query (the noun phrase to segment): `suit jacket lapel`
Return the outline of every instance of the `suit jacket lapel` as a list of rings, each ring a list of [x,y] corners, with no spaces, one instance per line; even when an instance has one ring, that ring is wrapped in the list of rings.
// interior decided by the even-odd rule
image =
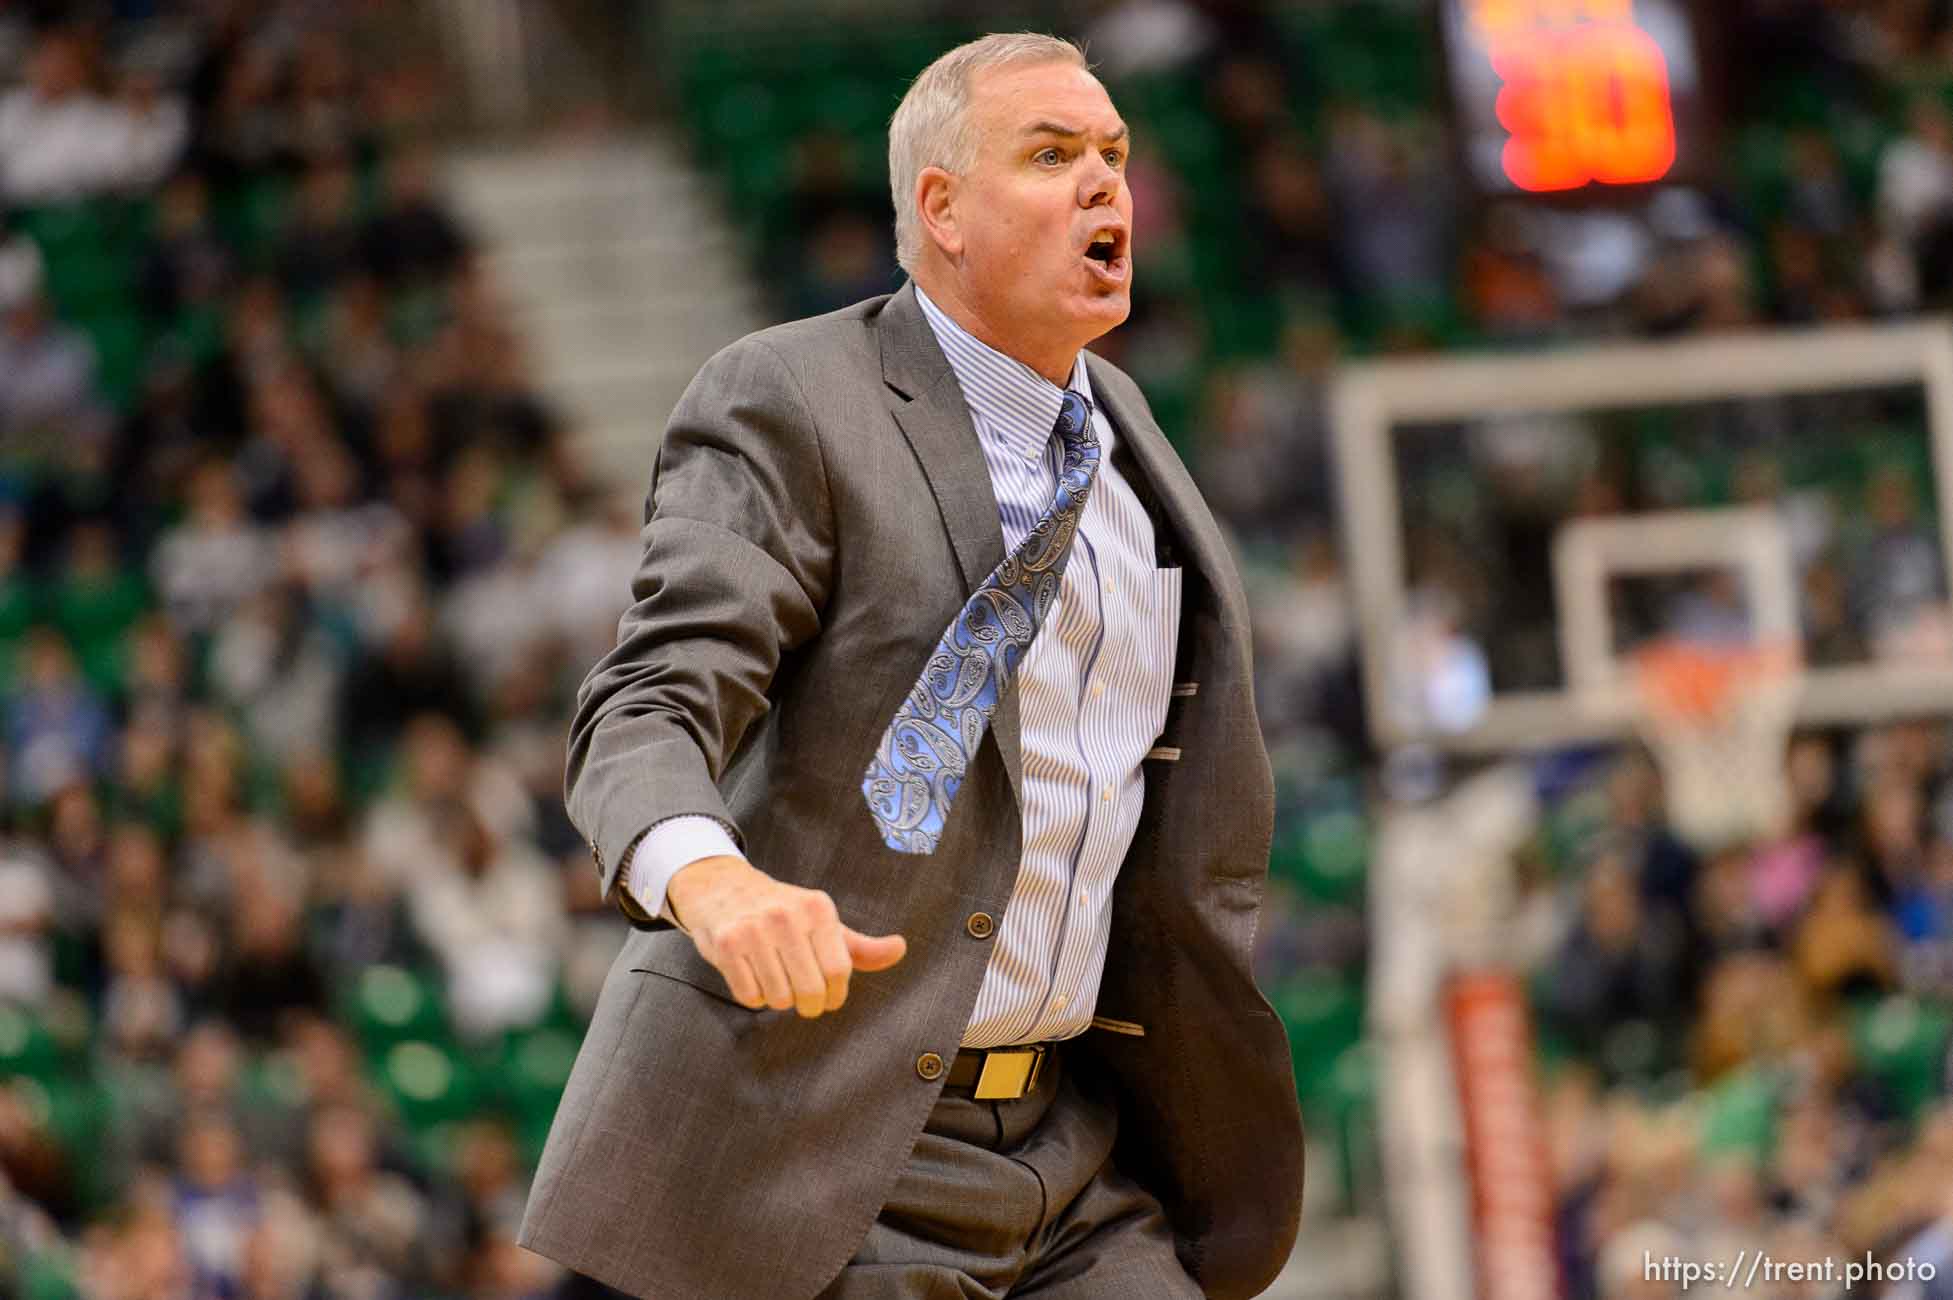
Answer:
[[[929,483],[956,556],[965,600],[1005,558],[1000,512],[986,462],[961,389],[916,299],[912,282],[888,300],[879,317],[879,335],[890,410],[910,444]],[[1013,795],[1022,807],[1021,723],[1016,682],[1002,694],[989,728],[1004,763]]]
[[[1227,559],[1226,545],[1183,464],[1149,414],[1121,396],[1121,385],[1107,373],[1104,364],[1087,352],[1087,369],[1091,376],[1094,397],[1132,453],[1145,487],[1150,488],[1177,540],[1188,550],[1190,568],[1217,593],[1226,593],[1226,584],[1214,581]]]

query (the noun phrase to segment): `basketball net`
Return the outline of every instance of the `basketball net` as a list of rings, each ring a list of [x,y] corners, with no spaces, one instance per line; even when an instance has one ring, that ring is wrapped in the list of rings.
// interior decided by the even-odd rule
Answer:
[[[1794,647],[1778,646],[1732,648],[1669,639],[1634,654],[1630,684],[1638,707],[1636,724],[1662,769],[1669,822],[1680,836],[1702,851],[1713,851],[1786,829],[1789,820],[1790,794],[1784,769],[1784,753],[1801,686],[1800,659]]]

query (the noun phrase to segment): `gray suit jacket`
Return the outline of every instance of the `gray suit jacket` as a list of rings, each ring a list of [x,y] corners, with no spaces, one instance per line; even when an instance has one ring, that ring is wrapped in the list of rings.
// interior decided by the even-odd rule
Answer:
[[[918,1058],[955,1055],[1000,927],[965,926],[977,911],[1000,919],[1018,873],[1021,763],[1017,693],[1006,692],[933,856],[898,855],[881,844],[858,787],[879,735],[962,602],[1004,557],[997,503],[963,395],[908,286],[899,293],[746,337],[709,361],[677,405],[655,462],[639,567],[616,647],[591,670],[578,695],[567,764],[568,813],[587,838],[608,891],[629,846],[656,821],[687,812],[724,818],[754,865],[782,879],[828,891],[853,928],[906,935],[909,953],[893,970],[856,976],[844,1010],[815,1019],[742,1007],[681,931],[640,917],[607,981],[547,1142],[522,1227],[522,1244],[629,1293],[667,1300],[807,1300],[829,1284],[862,1243],[942,1088]],[[1125,1032],[1095,1029],[1073,1043],[1076,1077],[1115,1100],[1122,1120],[1114,1160],[1164,1202],[1186,1267],[1211,1297],[1252,1297],[1282,1268],[1298,1231],[1303,1139],[1286,1035],[1248,969],[1272,832],[1272,781],[1252,699],[1247,601],[1220,532],[1129,377],[1088,354],[1093,393],[1131,451],[1133,482],[1154,504],[1162,542],[1186,561],[1177,684],[1160,744],[1180,754],[1147,761],[1144,809],[1116,885],[1110,946],[1096,1011]]]

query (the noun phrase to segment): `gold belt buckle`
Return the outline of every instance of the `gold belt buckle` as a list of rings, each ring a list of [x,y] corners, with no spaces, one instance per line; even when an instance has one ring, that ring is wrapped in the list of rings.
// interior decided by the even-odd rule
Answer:
[[[973,1092],[974,1099],[1018,1099],[1034,1087],[1045,1049],[1041,1045],[1017,1049],[991,1049],[986,1055]]]

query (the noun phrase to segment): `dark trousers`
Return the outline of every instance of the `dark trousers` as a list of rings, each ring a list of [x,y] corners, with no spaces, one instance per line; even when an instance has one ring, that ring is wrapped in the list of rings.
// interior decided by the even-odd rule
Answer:
[[[1064,1068],[1064,1048],[1047,1057],[1034,1091],[1012,1101],[981,1101],[945,1089],[863,1246],[819,1300],[1016,1300],[1200,1300],[1201,1292],[1179,1263],[1159,1200],[1120,1173],[1109,1158],[1118,1120],[1110,1104],[1081,1092]]]

